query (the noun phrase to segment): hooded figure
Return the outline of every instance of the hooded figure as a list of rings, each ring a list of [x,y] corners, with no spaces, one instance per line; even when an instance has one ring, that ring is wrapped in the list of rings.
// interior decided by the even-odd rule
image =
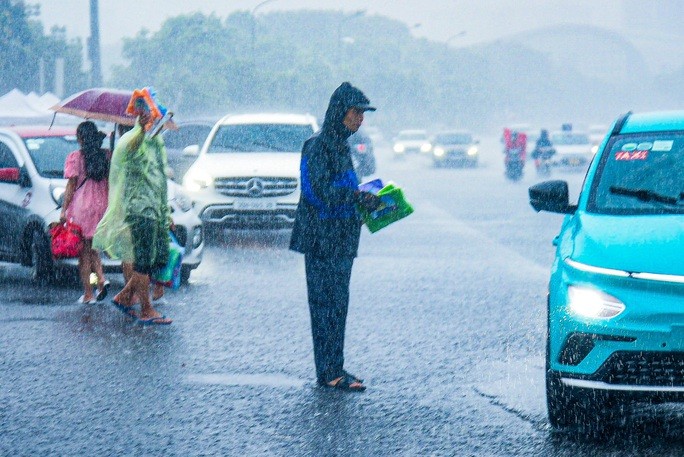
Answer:
[[[345,325],[349,299],[349,286],[353,261],[357,254],[362,222],[356,208],[357,204],[372,206],[376,204],[374,197],[358,191],[358,179],[354,170],[347,140],[361,125],[364,111],[374,111],[367,98],[360,90],[345,81],[332,94],[321,130],[304,143],[300,166],[301,194],[291,238],[290,249],[304,254],[306,271],[308,298],[311,318],[317,379],[320,385],[350,390],[363,390],[362,381],[343,370],[344,359],[343,354]]]

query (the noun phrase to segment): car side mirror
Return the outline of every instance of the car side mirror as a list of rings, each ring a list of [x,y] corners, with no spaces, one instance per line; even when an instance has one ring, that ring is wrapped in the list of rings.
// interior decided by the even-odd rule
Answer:
[[[184,156],[198,156],[200,149],[199,145],[195,144],[194,145],[190,145],[184,148],[182,152]]]
[[[529,190],[529,197],[531,206],[538,212],[543,211],[566,214],[573,214],[576,210],[578,206],[569,204],[569,194],[567,181],[557,180],[543,182],[530,187]]]
[[[21,176],[19,168],[0,168],[0,182],[8,183],[13,184],[19,184]]]

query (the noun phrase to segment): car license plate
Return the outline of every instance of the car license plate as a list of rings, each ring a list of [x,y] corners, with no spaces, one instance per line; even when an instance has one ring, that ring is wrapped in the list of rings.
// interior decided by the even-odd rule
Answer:
[[[259,201],[257,200],[253,201],[247,200],[242,201],[237,201],[233,204],[235,208],[241,210],[272,210],[276,208],[276,203],[271,201]]]

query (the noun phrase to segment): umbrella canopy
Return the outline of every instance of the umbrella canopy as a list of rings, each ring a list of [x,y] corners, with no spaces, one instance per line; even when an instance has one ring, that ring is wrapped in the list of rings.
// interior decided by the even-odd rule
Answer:
[[[103,88],[94,88],[82,91],[73,95],[51,107],[50,110],[60,113],[65,113],[87,119],[104,121],[133,126],[137,117],[126,114],[126,109],[133,94],[133,90],[126,90]],[[168,121],[164,126],[171,129],[178,129],[173,121]]]

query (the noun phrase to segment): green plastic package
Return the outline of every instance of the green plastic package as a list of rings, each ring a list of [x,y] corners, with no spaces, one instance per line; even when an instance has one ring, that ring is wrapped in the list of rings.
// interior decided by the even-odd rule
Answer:
[[[376,195],[380,198],[381,202],[380,206],[374,211],[368,211],[361,207],[359,208],[363,221],[372,234],[391,224],[413,213],[414,209],[406,200],[404,196],[401,188],[391,183],[389,183],[378,191]]]

